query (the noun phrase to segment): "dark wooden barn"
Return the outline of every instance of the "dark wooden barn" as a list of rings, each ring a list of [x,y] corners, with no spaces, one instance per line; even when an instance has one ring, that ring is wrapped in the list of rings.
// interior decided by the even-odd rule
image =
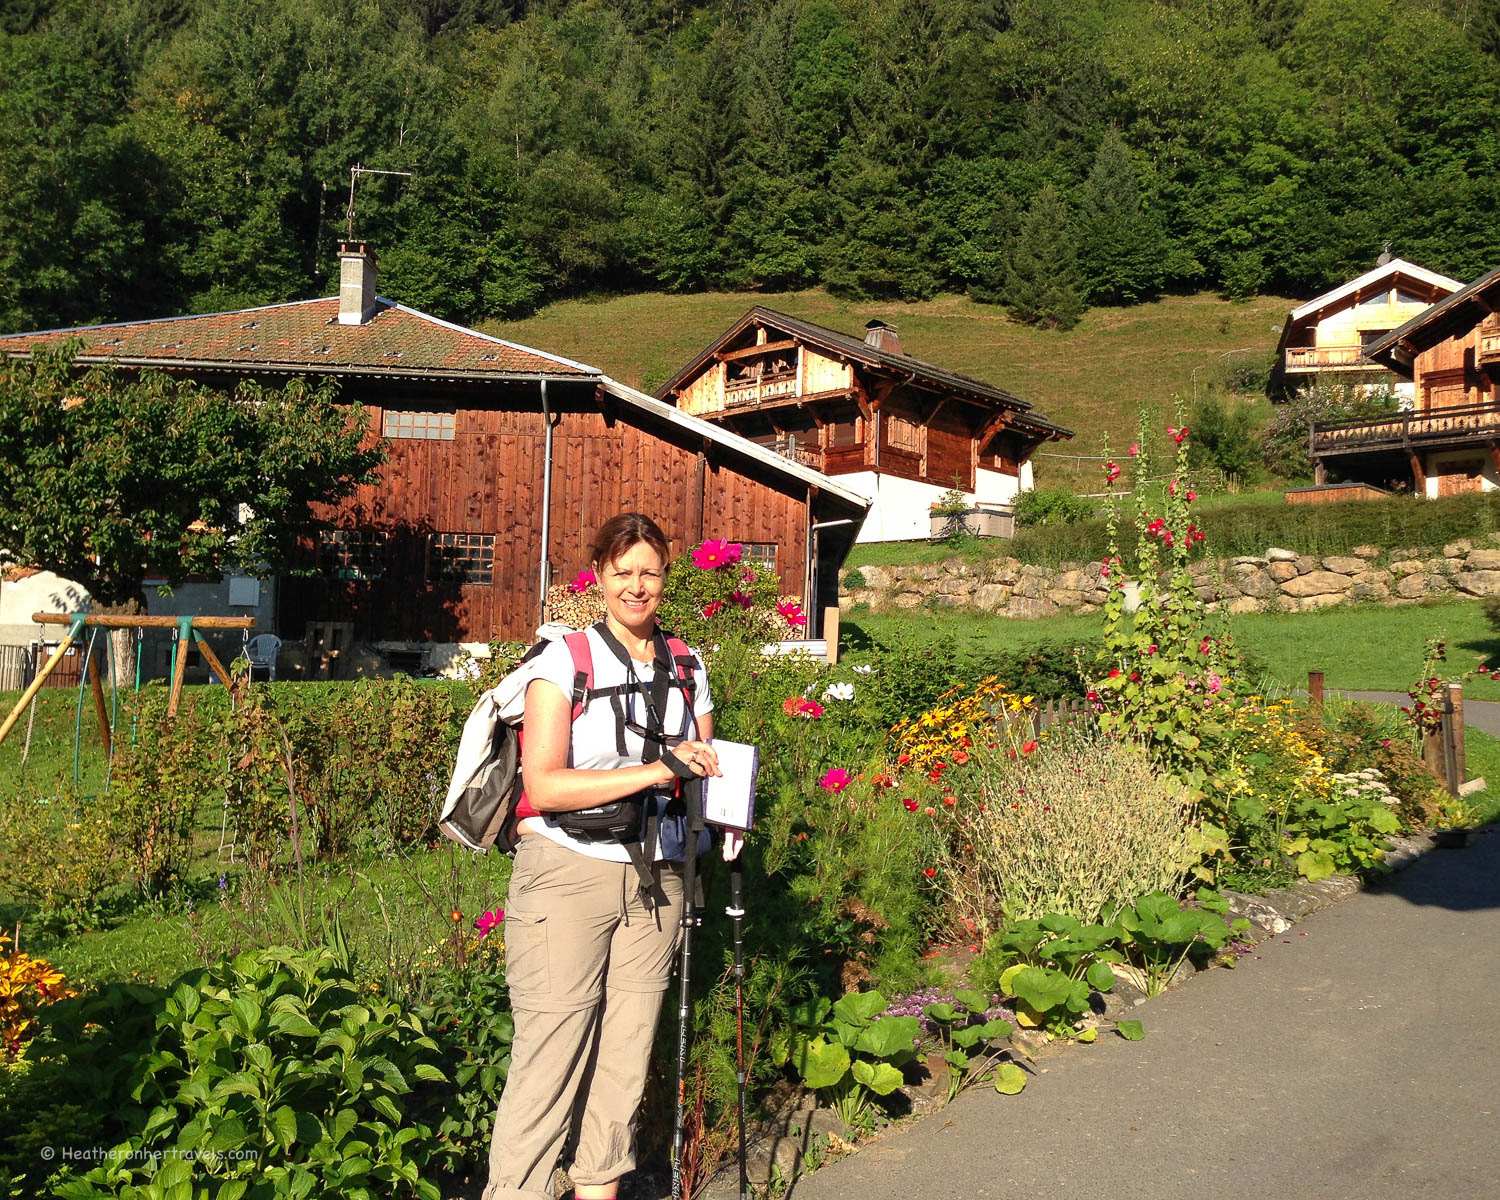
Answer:
[[[584,548],[598,524],[622,510],[651,513],[670,535],[675,553],[709,536],[745,543],[750,557],[774,566],[784,594],[802,596],[811,609],[836,603],[838,571],[868,509],[866,500],[818,471],[616,382],[594,367],[483,335],[376,296],[374,254],[357,242],[342,247],[342,296],[242,311],[0,337],[0,353],[28,354],[49,343],[79,338],[78,365],[188,373],[221,386],[249,376],[272,383],[297,376],[332,376],[343,398],[361,403],[390,451],[382,482],[323,515],[327,524],[309,530],[303,546],[304,570],[276,581],[275,632],[299,640],[311,622],[351,622],[357,639],[370,644],[471,643],[530,636],[541,619],[545,580],[564,581],[586,565]]]

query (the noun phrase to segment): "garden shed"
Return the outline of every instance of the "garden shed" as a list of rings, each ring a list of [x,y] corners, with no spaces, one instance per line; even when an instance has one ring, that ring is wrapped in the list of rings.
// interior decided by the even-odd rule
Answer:
[[[298,376],[334,377],[342,400],[360,403],[390,450],[382,481],[325,513],[326,525],[308,531],[302,547],[302,571],[265,584],[256,600],[283,638],[295,641],[314,628],[338,627],[389,656],[504,638],[529,638],[541,618],[544,587],[585,567],[584,546],[597,524],[619,511],[637,509],[656,516],[678,552],[708,536],[744,543],[746,558],[775,569],[783,594],[801,596],[813,614],[837,599],[838,571],[869,509],[864,497],[815,469],[615,381],[598,368],[515,344],[419,312],[377,295],[375,254],[364,242],[341,244],[341,295],[251,309],[0,337],[0,353],[25,356],[50,344],[77,341],[77,366],[181,372],[224,387],[251,376],[272,384]],[[206,582],[200,590],[180,588],[175,603],[203,611],[228,611],[230,582]],[[152,610],[171,611],[171,604],[152,599]]]

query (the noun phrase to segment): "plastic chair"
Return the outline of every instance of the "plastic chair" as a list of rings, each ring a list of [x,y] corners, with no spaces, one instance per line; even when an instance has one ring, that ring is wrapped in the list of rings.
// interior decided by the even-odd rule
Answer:
[[[261,634],[247,641],[244,654],[250,665],[250,675],[252,679],[256,668],[267,669],[269,681],[275,681],[277,660],[282,643],[280,638],[271,634]]]

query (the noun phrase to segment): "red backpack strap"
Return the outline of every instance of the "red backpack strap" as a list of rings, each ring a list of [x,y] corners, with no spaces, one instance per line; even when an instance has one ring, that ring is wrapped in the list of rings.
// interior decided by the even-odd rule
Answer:
[[[684,695],[688,720],[692,723],[696,737],[695,697],[698,684],[695,671],[697,663],[696,657],[684,641],[675,635],[667,634],[665,638],[669,653],[676,668],[677,676]]]
[[[571,700],[572,704],[572,720],[576,721],[583,711],[587,701],[588,693],[593,689],[594,675],[591,646],[586,631],[576,631],[565,635],[564,640],[569,649],[575,669]]]

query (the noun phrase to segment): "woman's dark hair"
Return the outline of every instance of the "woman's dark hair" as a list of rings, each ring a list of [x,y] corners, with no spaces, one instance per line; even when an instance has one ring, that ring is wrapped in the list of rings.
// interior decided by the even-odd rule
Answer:
[[[596,568],[605,567],[619,560],[635,545],[643,542],[657,552],[665,566],[670,558],[669,544],[665,534],[651,518],[639,513],[624,513],[612,518],[599,528],[590,548],[590,563]]]

